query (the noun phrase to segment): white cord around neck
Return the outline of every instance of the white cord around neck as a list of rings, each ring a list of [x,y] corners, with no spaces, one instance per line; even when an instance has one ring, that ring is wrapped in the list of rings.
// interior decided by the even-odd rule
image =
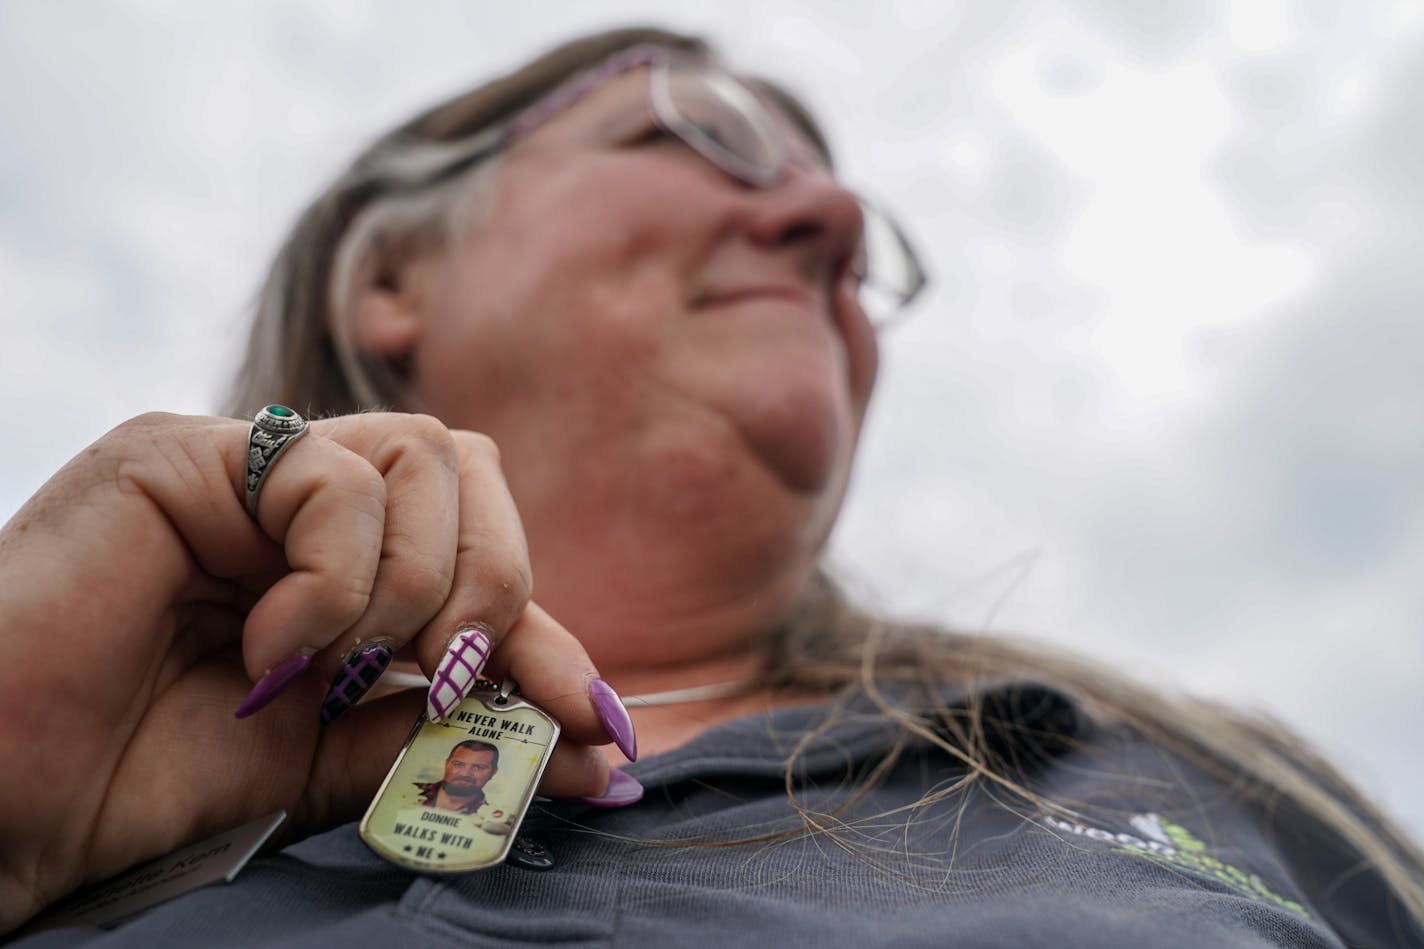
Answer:
[[[652,707],[734,697],[752,692],[754,684],[747,680],[736,680],[671,690],[630,696],[624,699],[624,704],[630,707]]]
[[[671,690],[630,696],[623,699],[625,705],[631,708],[664,706],[708,700],[730,698],[750,693],[756,688],[751,680],[735,680]],[[421,674],[394,670],[390,670],[380,679],[383,686],[398,688],[428,688],[429,680]]]

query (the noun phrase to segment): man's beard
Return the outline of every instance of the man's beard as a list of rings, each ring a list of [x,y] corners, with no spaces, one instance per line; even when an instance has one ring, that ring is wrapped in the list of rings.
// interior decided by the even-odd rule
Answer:
[[[469,797],[474,795],[481,790],[479,784],[473,780],[465,779],[456,779],[452,780],[447,780],[444,784],[446,791],[453,795],[463,797]]]

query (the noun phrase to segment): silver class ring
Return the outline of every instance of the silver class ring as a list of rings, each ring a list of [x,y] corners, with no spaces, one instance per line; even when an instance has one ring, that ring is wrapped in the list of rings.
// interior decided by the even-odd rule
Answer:
[[[261,409],[254,418],[249,436],[245,482],[247,512],[256,520],[259,493],[266,477],[272,467],[289,446],[305,434],[309,423],[292,409],[282,405],[272,404]]]

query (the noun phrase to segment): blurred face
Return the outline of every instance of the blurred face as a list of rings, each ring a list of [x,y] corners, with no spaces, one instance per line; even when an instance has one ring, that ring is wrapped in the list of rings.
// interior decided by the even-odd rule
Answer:
[[[494,765],[494,753],[487,750],[457,748],[446,761],[443,782],[444,790],[457,797],[470,797],[481,791],[497,771]]]
[[[808,574],[839,507],[875,373],[876,339],[858,303],[850,266],[860,238],[860,209],[802,137],[794,135],[792,171],[768,189],[743,184],[654,126],[647,103],[647,69],[640,68],[615,78],[516,142],[504,155],[494,191],[467,237],[426,266],[420,285],[423,331],[415,351],[415,402],[453,426],[479,430],[495,438],[529,538],[538,600],[548,608],[589,608],[562,574],[579,570],[606,595],[646,596],[627,571],[641,559],[671,577],[684,560],[705,572],[714,557],[734,586],[774,577],[791,589]],[[618,565],[599,578],[600,560]]]

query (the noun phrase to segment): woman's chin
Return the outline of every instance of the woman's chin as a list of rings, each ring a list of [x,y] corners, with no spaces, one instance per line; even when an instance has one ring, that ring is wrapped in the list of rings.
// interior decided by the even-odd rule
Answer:
[[[761,425],[751,427],[746,431],[749,445],[779,482],[795,495],[815,495],[826,491],[836,482],[840,461],[842,438],[839,429],[828,421],[819,420],[815,423],[783,426]]]
[[[854,434],[850,407],[844,385],[822,367],[802,365],[783,367],[783,371],[735,406],[734,421],[749,447],[784,486],[795,493],[812,495],[838,486],[849,463]]]

